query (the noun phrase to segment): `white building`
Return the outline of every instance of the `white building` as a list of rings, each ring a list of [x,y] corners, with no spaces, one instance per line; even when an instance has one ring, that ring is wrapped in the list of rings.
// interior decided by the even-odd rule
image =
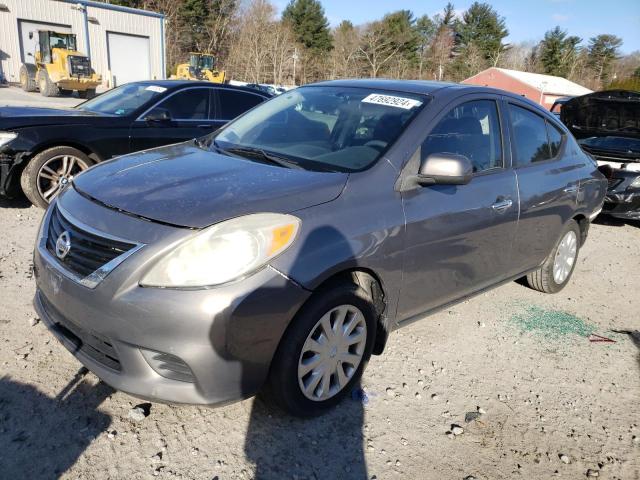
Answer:
[[[19,73],[22,62],[33,63],[33,58],[28,53],[33,54],[37,40],[37,33],[30,38],[28,33],[40,30],[74,33],[77,38],[78,50],[89,56],[94,70],[101,75],[105,86],[110,87],[132,81],[165,78],[164,16],[158,13],[129,8],[88,0],[0,0],[0,70],[9,82],[19,82]]]

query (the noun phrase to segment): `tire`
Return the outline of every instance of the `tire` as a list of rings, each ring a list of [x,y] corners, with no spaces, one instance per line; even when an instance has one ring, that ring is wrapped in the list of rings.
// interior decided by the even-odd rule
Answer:
[[[290,414],[300,417],[311,417],[319,415],[336,406],[344,396],[349,394],[356,383],[359,382],[373,349],[378,314],[370,292],[358,285],[348,281],[340,281],[314,294],[298,313],[284,334],[272,363],[267,383],[260,395],[267,401],[274,404]],[[351,341],[364,335],[364,339],[352,345],[345,350],[344,344],[336,349],[325,334],[326,330],[318,323],[332,311],[336,316],[331,318],[332,326],[339,332],[338,324],[343,307],[356,315],[343,317],[348,326],[350,321],[358,322],[349,336],[339,335],[341,339]],[[328,377],[326,398],[321,398],[325,377],[317,374],[317,369],[322,369],[324,362],[305,376],[299,377],[299,367],[304,362],[309,365],[317,364],[313,359],[318,356],[329,362],[335,362],[334,372]],[[322,340],[317,340],[325,350],[325,354],[313,353],[306,347],[309,337],[316,338],[319,331],[329,343],[327,348]],[[354,366],[346,355],[352,355],[351,358],[361,355],[358,365]],[[310,386],[307,395],[302,391],[305,383]],[[314,378],[320,377],[316,387],[312,387]],[[338,369],[342,369],[343,377],[339,378]],[[317,399],[311,399],[309,395],[318,395]]]
[[[96,89],[89,89],[82,91],[78,91],[78,94],[80,98],[86,99],[90,99],[95,97],[96,95]]]
[[[31,92],[36,91],[37,87],[35,79],[30,75],[29,71],[25,65],[22,65],[20,69],[20,74],[19,72],[21,88],[26,92]]]
[[[563,289],[569,281],[575,268],[579,252],[581,233],[579,225],[572,219],[564,228],[560,237],[551,253],[547,258],[540,268],[530,273],[526,277],[526,282],[529,287],[544,293],[556,293]],[[562,262],[561,257],[563,257],[562,252],[569,248],[569,255],[571,252],[570,243],[574,244],[574,249],[573,257],[569,266],[568,262]],[[558,266],[564,265],[564,273],[561,268],[557,269],[554,268],[558,256]]]
[[[41,95],[48,97],[58,96],[58,86],[50,80],[50,77],[45,69],[38,70],[38,85]]]
[[[71,181],[74,175],[90,167],[94,163],[86,154],[72,147],[58,146],[40,152],[31,159],[21,173],[20,182],[23,192],[33,205],[43,208],[47,207],[49,203],[59,192],[60,185]],[[49,172],[54,172],[59,176],[55,177]],[[67,163],[65,163],[64,157],[67,157]],[[68,171],[63,170],[65,165]],[[45,165],[49,170],[44,169]],[[59,164],[60,168],[56,168]]]

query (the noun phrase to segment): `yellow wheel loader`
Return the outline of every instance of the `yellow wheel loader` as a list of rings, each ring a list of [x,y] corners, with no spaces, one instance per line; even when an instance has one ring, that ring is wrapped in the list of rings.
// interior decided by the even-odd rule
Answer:
[[[215,69],[215,56],[207,54],[191,52],[190,55],[190,63],[178,64],[176,76],[171,78],[191,80],[204,80],[216,83],[224,83],[225,79],[225,71],[219,71]]]
[[[96,88],[101,82],[101,77],[92,70],[89,57],[77,51],[76,37],[74,34],[37,30],[38,40],[35,53],[28,52],[27,56],[33,57],[34,63],[23,63],[20,70],[20,82],[24,91],[34,91],[38,89],[43,96],[49,97],[61,94],[69,94],[76,89],[81,98],[91,98],[95,96]],[[33,38],[34,32],[29,32],[29,39]]]

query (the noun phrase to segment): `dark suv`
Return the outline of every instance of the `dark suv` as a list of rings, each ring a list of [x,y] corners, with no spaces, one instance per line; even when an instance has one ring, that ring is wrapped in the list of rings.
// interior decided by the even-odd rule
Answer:
[[[357,382],[371,354],[382,354],[389,332],[430,313],[508,281],[525,277],[530,287],[549,294],[561,290],[569,281],[592,219],[602,207],[607,181],[565,128],[553,115],[521,97],[482,87],[426,82],[357,80],[320,83],[289,91],[251,110],[206,139],[156,149],[104,163],[80,175],[49,207],[38,236],[35,258],[37,286],[35,306],[44,322],[81,362],[114,387],[139,396],[171,402],[220,404],[254,395],[267,382],[272,400],[296,415],[314,415],[336,404]]]

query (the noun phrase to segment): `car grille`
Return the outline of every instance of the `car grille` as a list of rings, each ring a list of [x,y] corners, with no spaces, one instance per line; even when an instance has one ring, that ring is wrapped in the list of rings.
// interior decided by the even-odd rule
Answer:
[[[91,68],[90,61],[87,57],[81,56],[69,56],[69,70],[71,75],[75,77],[78,76],[83,77],[87,77],[91,76]]]
[[[608,184],[608,188],[609,190],[613,189],[617,186],[622,182],[622,179],[614,178],[607,178]]]
[[[136,245],[99,236],[88,232],[72,224],[60,211],[56,204],[51,213],[47,234],[46,248],[59,263],[71,272],[81,277],[87,277],[114,259],[136,247]],[[67,254],[61,259],[56,253],[56,243],[62,232],[67,232],[71,246]]]
[[[121,371],[121,366],[118,355],[112,343],[107,338],[83,328],[70,321],[60,313],[42,293],[38,293],[41,304],[47,315],[53,324],[52,328],[74,345],[76,351],[80,351],[102,365],[117,371]]]

